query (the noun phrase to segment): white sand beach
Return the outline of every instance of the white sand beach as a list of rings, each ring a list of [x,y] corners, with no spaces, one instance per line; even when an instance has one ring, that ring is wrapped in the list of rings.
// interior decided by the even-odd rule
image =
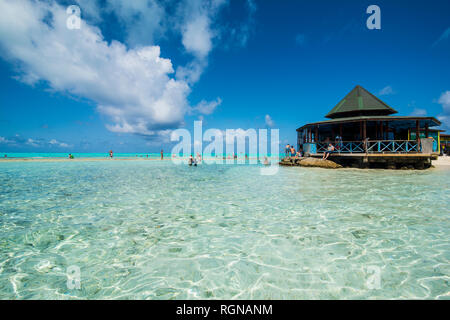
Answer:
[[[433,166],[438,167],[449,168],[450,170],[450,157],[448,156],[439,156],[437,160],[433,160],[432,163]]]

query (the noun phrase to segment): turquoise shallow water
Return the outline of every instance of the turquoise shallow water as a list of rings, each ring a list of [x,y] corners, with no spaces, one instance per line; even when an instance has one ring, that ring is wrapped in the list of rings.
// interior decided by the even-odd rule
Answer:
[[[202,165],[198,167],[177,166],[168,161],[102,161],[68,162],[5,162],[0,164],[0,299],[183,299],[212,298],[235,299],[276,299],[449,298],[450,256],[449,186],[450,170],[403,171],[343,169],[331,170],[312,168],[281,168],[275,176],[261,176],[258,166],[232,165]],[[80,268],[81,289],[67,287],[67,269],[70,265]]]
[[[10,153],[0,152],[0,160],[6,157],[11,159],[20,158],[28,159],[33,158],[33,159],[46,158],[67,158],[70,153],[77,159],[82,158],[109,158],[109,152],[99,153],[76,153],[72,152],[60,153],[35,153]],[[160,158],[160,153],[114,153],[114,157],[117,158],[152,158],[156,159]],[[170,154],[164,153],[164,157],[170,157]]]
[[[58,158],[68,158],[68,155],[71,154],[77,159],[96,158],[109,158],[109,153],[106,152],[102,153],[76,153],[72,152],[60,153],[35,153],[37,152],[29,153],[22,153],[0,152],[0,160],[5,158],[12,159],[35,159]],[[160,153],[114,153],[114,158],[124,158],[139,158],[160,159],[161,156]],[[164,153],[164,158],[171,158],[172,153]],[[257,157],[257,155],[250,154],[249,157]],[[283,157],[285,154],[279,154],[279,157]],[[211,157],[211,155],[203,155],[206,157]],[[220,154],[223,156],[227,156],[227,154]],[[228,154],[230,156],[232,154]],[[242,155],[239,156],[243,157]]]

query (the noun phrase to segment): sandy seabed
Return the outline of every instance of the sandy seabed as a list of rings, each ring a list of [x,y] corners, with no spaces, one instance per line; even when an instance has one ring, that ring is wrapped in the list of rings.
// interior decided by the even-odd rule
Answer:
[[[114,159],[106,158],[77,158],[73,159],[63,158],[1,158],[0,162],[61,162],[71,162],[104,161],[165,161],[170,161],[174,159],[170,158],[166,158],[162,159],[156,158],[151,158],[138,157],[134,158],[112,158]],[[436,160],[432,160],[432,165],[437,168],[443,168],[450,169],[450,156],[441,156]],[[211,159],[205,158],[202,160],[219,160],[213,158]],[[179,161],[179,158],[174,158]],[[254,158],[249,158],[252,160]]]
[[[439,158],[438,156],[438,160],[434,160],[432,161],[432,165],[436,167],[450,167],[450,156],[440,156]]]

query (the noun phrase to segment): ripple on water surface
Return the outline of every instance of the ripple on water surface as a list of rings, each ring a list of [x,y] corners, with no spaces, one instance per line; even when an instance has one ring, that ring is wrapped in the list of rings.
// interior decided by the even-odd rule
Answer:
[[[281,168],[274,176],[261,176],[257,166],[202,165],[196,168],[155,161],[96,161],[98,162],[0,163],[0,299],[73,299],[193,299],[198,298],[249,299],[428,298],[449,298],[449,192],[450,170],[405,171],[296,168]],[[67,269],[71,266],[79,266],[81,274],[80,290],[67,288]]]

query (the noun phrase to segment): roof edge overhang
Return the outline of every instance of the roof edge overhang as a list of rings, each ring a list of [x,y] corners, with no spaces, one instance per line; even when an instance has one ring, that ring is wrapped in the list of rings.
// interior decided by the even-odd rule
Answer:
[[[388,121],[411,120],[429,120],[435,123],[432,127],[441,125],[442,123],[437,119],[433,117],[422,117],[400,116],[379,116],[375,117],[365,116],[349,118],[346,119],[344,118],[339,118],[306,124],[296,129],[297,132],[307,127],[313,126],[328,125],[344,123],[349,123],[365,121]]]
[[[385,109],[375,109],[371,110],[357,111],[352,111],[340,112],[329,114],[328,114],[324,117],[330,119],[335,119],[351,117],[360,116],[368,116],[366,117],[375,116],[386,116],[398,113],[397,111],[393,109],[389,110]]]

